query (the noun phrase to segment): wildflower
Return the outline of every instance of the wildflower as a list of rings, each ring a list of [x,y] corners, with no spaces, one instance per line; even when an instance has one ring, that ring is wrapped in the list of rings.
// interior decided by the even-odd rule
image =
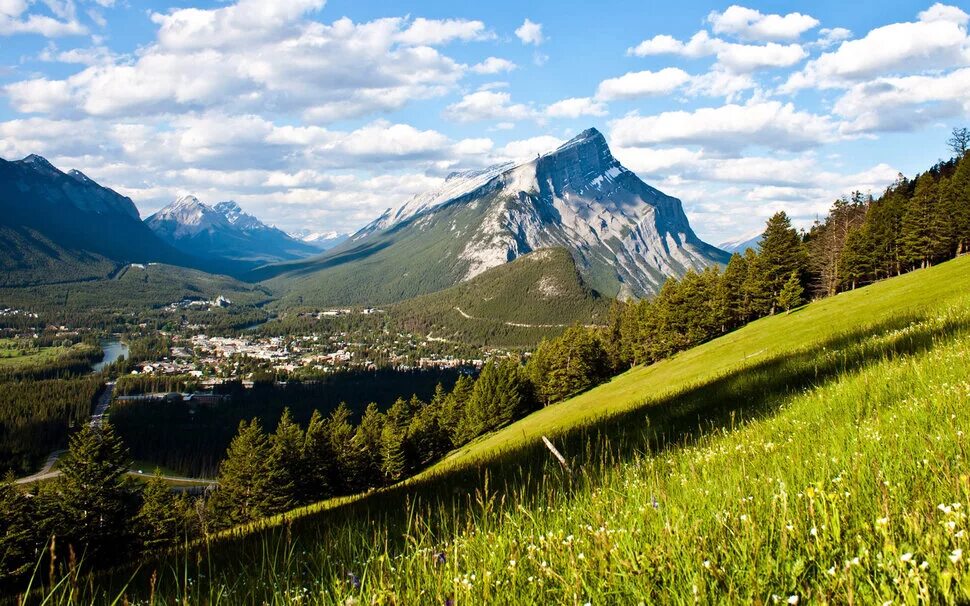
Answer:
[[[884,526],[888,524],[889,522],[889,518],[887,517],[881,517],[883,518],[878,518],[876,521],[876,525],[879,526]]]
[[[796,606],[799,602],[799,596],[797,595],[792,595],[788,597],[787,603],[792,606]]]
[[[929,566],[929,564],[926,560],[922,561],[919,567],[922,570],[926,570]]]
[[[957,564],[955,563],[959,562],[962,556],[962,549],[957,548],[953,551],[949,557],[952,563]]]
[[[348,581],[354,589],[360,589],[361,585],[360,579],[353,573],[351,572],[347,574],[348,578]]]
[[[435,554],[435,565],[442,565],[446,564],[446,556],[445,552],[441,551]]]
[[[344,606],[356,606],[360,603],[359,602],[356,598],[352,596],[348,596],[344,602]]]
[[[903,554],[900,558],[901,562],[908,563],[912,560],[913,554],[909,552]]]
[[[836,570],[835,566],[834,566],[829,569],[828,568],[827,574],[831,576],[833,576],[836,574]]]
[[[703,562],[703,566],[708,569],[710,569],[711,565],[710,561],[708,560],[704,560]]]
[[[810,535],[814,537],[816,537],[818,533],[817,528],[813,526],[810,531]]]
[[[586,559],[584,553],[580,552],[577,556],[577,559],[582,560]]]

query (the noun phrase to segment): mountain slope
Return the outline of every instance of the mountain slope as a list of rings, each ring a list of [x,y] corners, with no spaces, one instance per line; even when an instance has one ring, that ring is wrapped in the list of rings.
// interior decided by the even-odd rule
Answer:
[[[173,246],[189,254],[207,258],[214,257],[255,264],[269,263],[309,256],[320,252],[317,248],[293,238],[281,230],[264,224],[257,218],[242,211],[238,204],[232,201],[220,202],[213,207],[203,203],[194,196],[183,196],[146,219],[146,224],[161,238]]]
[[[154,261],[212,269],[216,268],[182,253],[162,242],[139,218],[137,209],[130,199],[101,186],[78,171],[64,173],[39,156],[32,155],[20,161],[0,161],[0,284],[9,285],[47,283],[104,277],[128,262]]]
[[[729,255],[701,241],[692,231],[680,202],[647,185],[613,158],[602,134],[591,128],[551,153],[516,167],[499,166],[485,171],[455,175],[443,189],[413,200],[396,212],[388,212],[332,252],[305,261],[261,268],[252,276],[257,279],[273,279],[274,286],[288,290],[291,299],[318,304],[353,303],[384,303],[440,290],[540,248],[561,247],[570,250],[587,285],[608,296],[642,296],[655,293],[667,278],[727,260]]]
[[[449,340],[493,346],[534,346],[541,338],[554,336],[571,324],[597,324],[605,322],[611,302],[583,284],[569,251],[560,248],[540,250],[523,256],[509,263],[490,269],[475,277],[445,290],[417,297],[391,306],[388,311],[406,330]]]

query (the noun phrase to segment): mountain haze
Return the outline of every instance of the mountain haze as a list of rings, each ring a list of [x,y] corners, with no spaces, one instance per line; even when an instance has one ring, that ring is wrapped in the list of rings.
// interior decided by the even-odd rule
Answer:
[[[318,257],[299,262],[260,268],[253,277],[268,280],[302,303],[325,304],[392,302],[447,288],[540,248],[561,247],[570,251],[586,284],[607,296],[640,297],[656,293],[667,278],[729,260],[726,253],[700,240],[692,231],[680,201],[646,184],[613,157],[601,132],[591,128],[555,150],[518,166],[506,165],[451,175],[442,188],[416,197],[395,211],[388,211],[341,246]]]

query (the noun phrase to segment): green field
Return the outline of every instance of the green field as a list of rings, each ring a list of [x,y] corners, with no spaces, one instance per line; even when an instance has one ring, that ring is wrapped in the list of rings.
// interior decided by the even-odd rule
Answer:
[[[20,348],[15,339],[0,339],[0,369],[15,369],[27,367],[40,367],[48,365],[61,359],[75,355],[91,355],[96,348],[90,345],[82,344],[77,344],[70,347],[57,346],[53,347],[36,347]]]
[[[258,529],[243,529],[179,556],[144,565],[133,579],[128,572],[108,580],[101,596],[217,603],[467,604],[786,603],[966,603],[970,598],[968,569],[970,486],[966,459],[970,422],[970,256],[765,319],[651,367],[633,370],[577,398],[545,409],[472,444],[406,484],[357,498],[320,504]],[[547,434],[568,459],[570,471],[561,468],[539,441]],[[51,597],[54,603],[73,601],[65,589]]]

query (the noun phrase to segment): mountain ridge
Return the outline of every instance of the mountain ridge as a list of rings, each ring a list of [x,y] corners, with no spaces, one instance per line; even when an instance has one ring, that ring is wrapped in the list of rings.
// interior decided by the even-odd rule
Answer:
[[[387,303],[443,289],[540,248],[564,247],[570,250],[587,284],[607,296],[636,297],[654,295],[667,278],[727,261],[730,255],[700,240],[691,228],[680,202],[643,182],[614,158],[601,132],[589,128],[555,150],[513,167],[491,167],[409,201],[395,211],[388,211],[333,250],[308,260],[259,268],[251,277],[269,281],[298,301],[326,304],[369,302]],[[404,283],[403,276],[409,276],[413,284]]]

